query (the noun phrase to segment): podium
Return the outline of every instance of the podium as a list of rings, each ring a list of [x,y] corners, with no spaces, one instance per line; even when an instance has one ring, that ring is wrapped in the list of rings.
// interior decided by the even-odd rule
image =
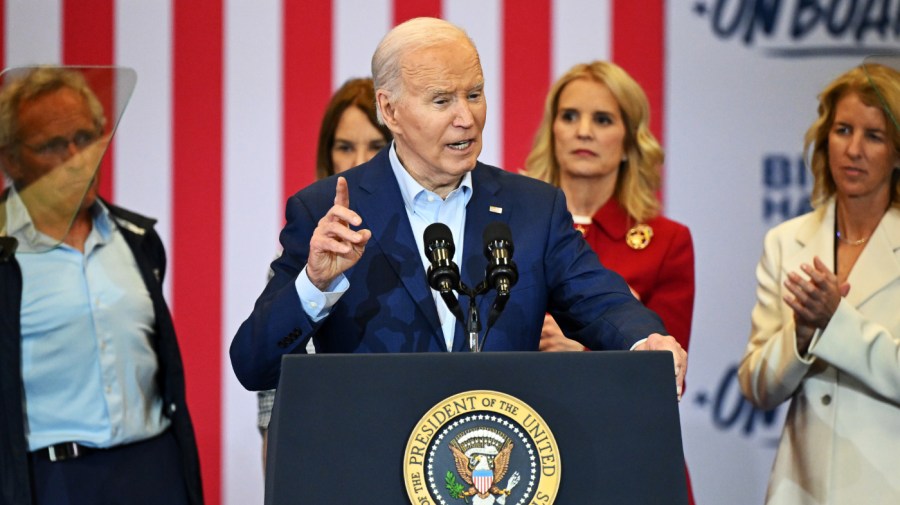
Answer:
[[[604,352],[541,353],[537,352],[295,355],[285,356],[270,429],[265,489],[267,505],[314,504],[496,503],[501,504],[687,504],[683,453],[671,353],[665,352]],[[487,460],[493,466],[494,490],[478,496],[447,498],[448,489],[477,491],[467,481],[465,464],[459,472],[451,461],[457,449],[463,449],[476,470]],[[510,448],[475,435],[486,433],[499,440],[508,439]],[[518,481],[506,497],[498,490],[509,488],[514,470]],[[480,437],[487,441],[488,450],[474,447]],[[413,496],[406,487],[417,487]],[[481,408],[492,403],[491,412]]]

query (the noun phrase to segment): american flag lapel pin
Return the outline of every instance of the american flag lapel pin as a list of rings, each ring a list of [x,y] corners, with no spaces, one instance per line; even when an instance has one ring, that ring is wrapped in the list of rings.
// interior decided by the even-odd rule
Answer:
[[[502,214],[503,210],[502,207],[494,206],[493,205],[489,207],[489,211],[493,213],[500,214]]]

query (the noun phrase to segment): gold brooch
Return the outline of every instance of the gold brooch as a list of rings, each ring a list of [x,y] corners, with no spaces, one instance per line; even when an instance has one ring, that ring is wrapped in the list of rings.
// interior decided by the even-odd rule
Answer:
[[[638,224],[627,231],[626,239],[625,239],[628,246],[636,250],[641,250],[646,248],[649,244],[653,236],[653,231],[651,227],[645,224]]]

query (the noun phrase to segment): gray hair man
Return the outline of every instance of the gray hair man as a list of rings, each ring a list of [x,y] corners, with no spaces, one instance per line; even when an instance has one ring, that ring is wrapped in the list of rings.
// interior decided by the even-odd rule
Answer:
[[[383,38],[372,59],[378,115],[394,136],[394,142],[368,162],[337,177],[322,180],[298,192],[287,201],[287,223],[280,237],[286,253],[271,265],[275,274],[231,343],[231,360],[239,380],[250,389],[270,388],[277,382],[282,354],[303,351],[311,337],[318,352],[447,352],[467,349],[463,330],[436,290],[429,288],[423,230],[437,221],[450,228],[455,246],[454,260],[466,285],[475,286],[484,274],[487,263],[479,236],[490,222],[506,222],[515,240],[519,280],[483,347],[488,351],[537,350],[545,313],[551,312],[568,335],[591,349],[669,350],[673,353],[677,392],[680,396],[687,356],[675,339],[667,335],[658,317],[634,299],[621,277],[603,267],[575,229],[561,192],[550,185],[478,162],[486,113],[483,74],[477,50],[465,32],[447,21],[421,17],[396,26]],[[479,302],[482,311],[491,307],[488,295]]]

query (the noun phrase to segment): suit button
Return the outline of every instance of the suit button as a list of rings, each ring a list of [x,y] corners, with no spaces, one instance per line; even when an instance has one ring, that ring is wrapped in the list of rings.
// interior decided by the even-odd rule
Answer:
[[[826,406],[830,404],[832,399],[830,395],[826,394],[827,395],[823,395],[821,399],[823,405],[827,405]]]

